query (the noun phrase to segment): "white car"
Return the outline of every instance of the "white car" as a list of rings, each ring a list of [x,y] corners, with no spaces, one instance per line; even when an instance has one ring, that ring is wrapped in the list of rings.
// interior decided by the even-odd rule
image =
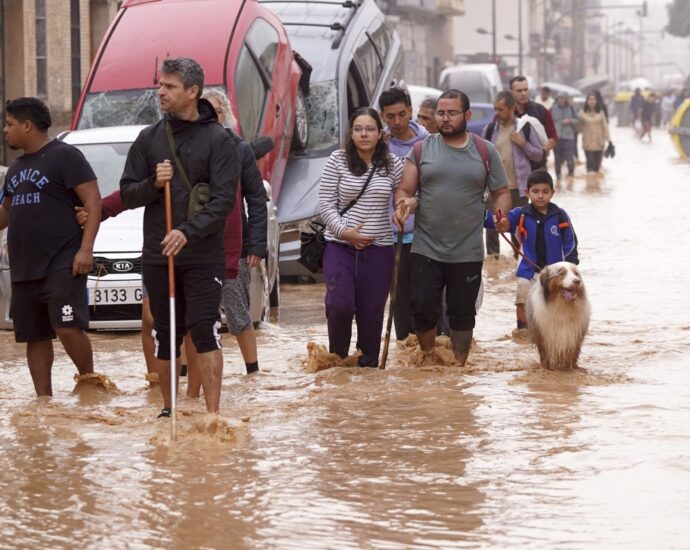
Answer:
[[[94,248],[94,267],[88,278],[87,288],[90,317],[89,328],[102,330],[137,329],[141,326],[142,283],[141,270],[142,230],[144,208],[126,211],[103,222],[100,227]],[[101,195],[105,197],[118,189],[127,154],[131,145],[145,126],[121,126],[65,132],[57,138],[80,149],[97,175]],[[277,291],[277,246],[279,233],[275,209],[271,196],[271,185],[264,181],[268,196],[268,271],[265,259],[259,268],[251,271],[250,295],[251,315],[255,325],[266,318],[269,306],[269,297],[272,290]],[[12,329],[10,310],[11,291],[6,235],[4,230],[0,236],[0,328]]]
[[[425,100],[429,98],[436,99],[443,93],[442,90],[436,88],[425,86],[409,84],[407,87],[408,92],[410,96],[413,110],[413,119],[416,120],[420,104]]]

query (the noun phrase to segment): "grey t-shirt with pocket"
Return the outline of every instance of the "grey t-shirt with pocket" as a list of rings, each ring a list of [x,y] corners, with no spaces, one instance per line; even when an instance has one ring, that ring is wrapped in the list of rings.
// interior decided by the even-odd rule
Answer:
[[[483,261],[484,251],[482,235],[485,207],[483,196],[486,184],[486,171],[480,155],[471,136],[466,147],[456,148],[446,145],[440,134],[433,134],[423,142],[420,164],[419,205],[416,215],[414,239],[411,252],[445,263],[454,263]],[[503,165],[495,148],[491,143],[487,143],[491,167],[488,184],[491,192],[508,186]],[[407,157],[412,162],[416,161],[412,149]]]

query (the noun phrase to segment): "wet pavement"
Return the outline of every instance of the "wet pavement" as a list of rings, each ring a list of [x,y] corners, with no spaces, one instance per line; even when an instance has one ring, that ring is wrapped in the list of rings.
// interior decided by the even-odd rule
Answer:
[[[392,346],[387,371],[341,367],[307,373],[307,341],[326,344],[322,285],[283,285],[280,315],[259,329],[260,374],[246,377],[236,343],[226,334],[221,423],[209,423],[201,400],[179,399],[178,443],[170,445],[168,420],[153,420],[161,405],[158,391],[147,389],[138,333],[91,333],[97,367],[117,385],[117,390],[81,385],[75,393],[74,368],[58,345],[53,375],[54,399],[35,399],[23,352],[10,333],[0,333],[0,547],[167,548],[508,548],[687,548],[690,500],[690,317],[687,312],[688,256],[685,206],[690,203],[690,165],[677,160],[667,135],[657,131],[653,145],[637,142],[630,129],[613,129],[617,158],[605,162],[606,176],[598,184],[579,177],[559,188],[554,201],[570,213],[580,242],[581,268],[592,304],[592,318],[577,372],[542,372],[534,347],[510,338],[514,323],[514,263],[503,242],[504,256],[485,265],[485,296],[475,333],[476,343],[465,370],[439,365],[415,366],[415,349]]]

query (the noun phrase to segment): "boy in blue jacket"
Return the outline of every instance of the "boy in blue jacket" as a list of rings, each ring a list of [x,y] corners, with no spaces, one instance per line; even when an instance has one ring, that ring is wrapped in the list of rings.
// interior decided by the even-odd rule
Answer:
[[[525,305],[528,293],[538,273],[543,267],[561,261],[567,261],[575,264],[579,263],[577,248],[577,238],[567,213],[551,201],[554,194],[553,179],[547,171],[540,169],[532,172],[527,179],[527,195],[530,201],[528,205],[512,209],[506,217],[495,221],[491,212],[487,212],[484,226],[488,229],[495,229],[501,232],[509,231],[515,235],[520,246],[521,257],[516,270],[517,281],[516,304],[517,328],[522,329],[527,328],[527,319]]]

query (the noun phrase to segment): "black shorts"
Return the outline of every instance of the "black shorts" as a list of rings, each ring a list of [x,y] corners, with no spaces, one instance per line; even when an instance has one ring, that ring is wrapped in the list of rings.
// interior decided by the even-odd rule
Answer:
[[[87,275],[72,276],[70,268],[50,273],[44,279],[12,283],[11,316],[12,314],[16,342],[28,342],[48,340],[55,338],[55,328],[75,328],[84,329],[88,328],[89,317],[86,286],[87,282]]]
[[[175,291],[176,357],[178,357],[183,336],[189,331],[198,353],[205,353],[221,348],[219,331],[220,325],[220,308],[225,271],[223,264],[210,264],[206,265],[175,266]],[[144,264],[143,269],[144,284],[148,292],[151,311],[154,319],[153,335],[155,343],[154,354],[159,359],[170,360],[170,303],[168,289],[168,266]]]
[[[444,286],[446,291],[447,312],[451,329],[460,331],[473,329],[475,325],[476,309],[476,302],[481,283],[483,262],[447,263],[437,261],[419,254],[410,253],[410,305],[412,312],[413,328],[418,332],[424,332],[434,329],[442,313],[442,297]]]

